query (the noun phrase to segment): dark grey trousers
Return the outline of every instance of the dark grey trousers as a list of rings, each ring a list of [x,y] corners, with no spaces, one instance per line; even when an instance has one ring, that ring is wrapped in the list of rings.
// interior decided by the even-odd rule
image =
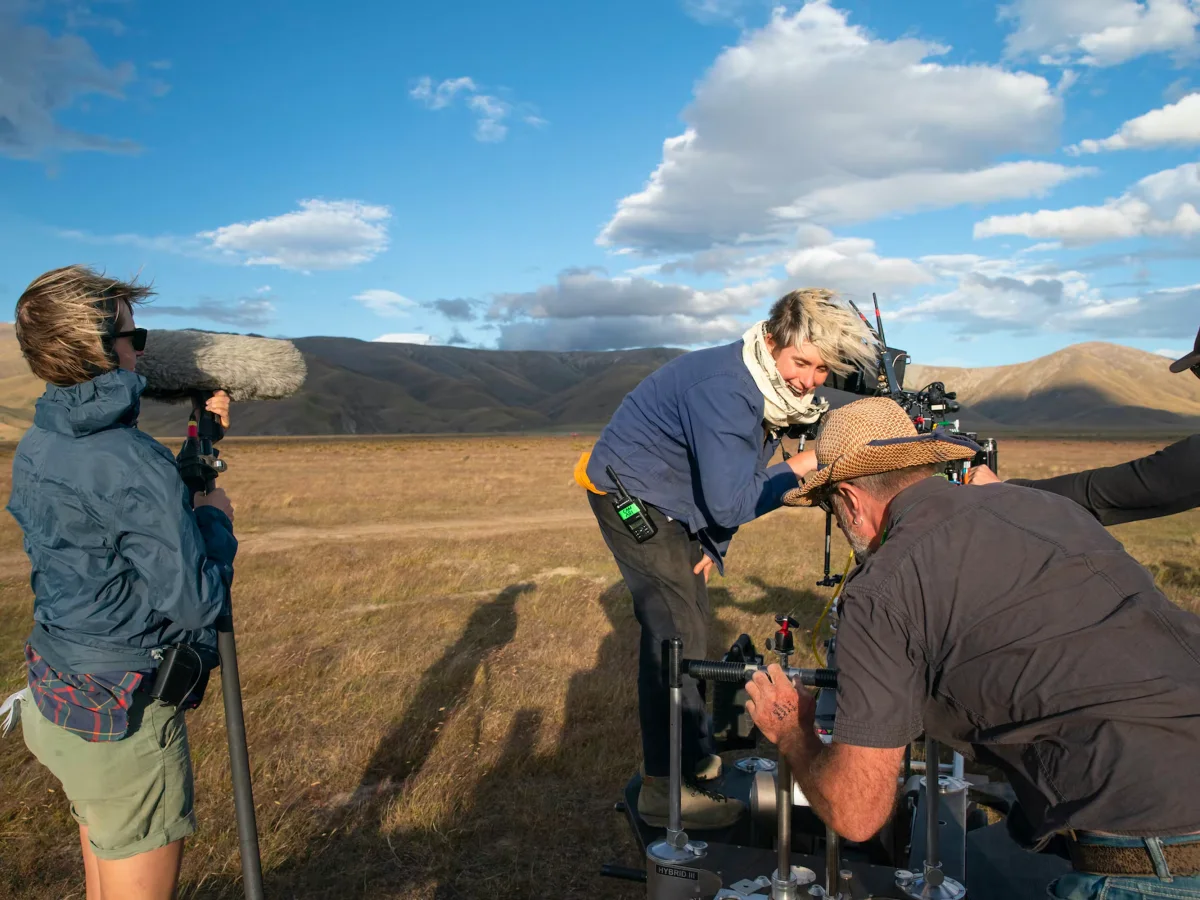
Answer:
[[[641,627],[638,682],[639,710],[645,769],[649,776],[669,775],[669,695],[663,665],[662,641],[677,636],[682,639],[685,659],[707,657],[707,631],[710,609],[704,577],[692,571],[703,555],[700,543],[681,523],[668,520],[658,509],[646,507],[659,533],[640,545],[627,530],[614,509],[610,497],[587,493],[603,536],[632,595],[635,615]],[[702,683],[685,676],[683,686],[682,744],[682,771],[688,778],[696,769],[699,762],[714,750]]]

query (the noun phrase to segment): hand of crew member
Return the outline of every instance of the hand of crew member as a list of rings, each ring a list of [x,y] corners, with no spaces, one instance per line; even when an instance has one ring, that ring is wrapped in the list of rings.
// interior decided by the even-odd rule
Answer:
[[[813,446],[812,448],[807,448],[795,454],[788,459],[787,463],[799,479],[803,480],[803,478],[817,469],[817,463],[816,450]]]
[[[745,708],[760,731],[767,739],[778,746],[802,734],[803,730],[814,731],[815,699],[807,690],[798,690],[778,664],[771,664],[765,673],[758,670],[745,687],[749,698]]]
[[[230,397],[225,391],[221,390],[216,392],[206,401],[206,409],[218,418],[223,429],[228,429],[230,422],[229,416],[230,410]]]
[[[193,499],[193,508],[205,506],[213,507],[225,513],[232,524],[234,517],[234,512],[232,504],[224,489],[218,487],[209,493],[197,492]]]
[[[994,471],[988,465],[973,466],[966,472],[966,481],[968,484],[979,485],[1002,483]]]
[[[705,553],[700,561],[693,569],[694,574],[703,574],[706,585],[709,579],[711,571],[714,565],[714,560]]]

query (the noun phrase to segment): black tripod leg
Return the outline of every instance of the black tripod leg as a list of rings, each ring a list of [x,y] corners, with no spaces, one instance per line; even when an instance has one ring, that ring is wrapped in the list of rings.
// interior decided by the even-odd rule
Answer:
[[[218,646],[220,661],[222,690],[231,766],[231,772],[245,896],[249,900],[263,900],[264,896],[255,811],[254,807],[239,675],[232,618],[228,617],[218,625]]]

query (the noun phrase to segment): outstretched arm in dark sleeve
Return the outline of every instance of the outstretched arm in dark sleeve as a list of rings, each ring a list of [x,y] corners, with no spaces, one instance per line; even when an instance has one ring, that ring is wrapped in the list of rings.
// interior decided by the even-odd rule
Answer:
[[[1146,457],[1117,465],[1039,480],[1011,479],[1009,483],[1038,489],[1065,496],[1087,509],[1105,526],[1174,514],[1200,506],[1200,435],[1194,435]]]

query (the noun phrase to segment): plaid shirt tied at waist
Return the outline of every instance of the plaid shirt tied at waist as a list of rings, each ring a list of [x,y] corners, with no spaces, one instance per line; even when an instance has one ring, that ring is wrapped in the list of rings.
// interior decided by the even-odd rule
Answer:
[[[26,643],[25,652],[28,668],[28,684],[38,709],[50,721],[90,742],[118,741],[126,736],[129,725],[128,713],[135,694],[148,673],[136,672],[122,672],[97,674],[62,674],[55,671]]]

